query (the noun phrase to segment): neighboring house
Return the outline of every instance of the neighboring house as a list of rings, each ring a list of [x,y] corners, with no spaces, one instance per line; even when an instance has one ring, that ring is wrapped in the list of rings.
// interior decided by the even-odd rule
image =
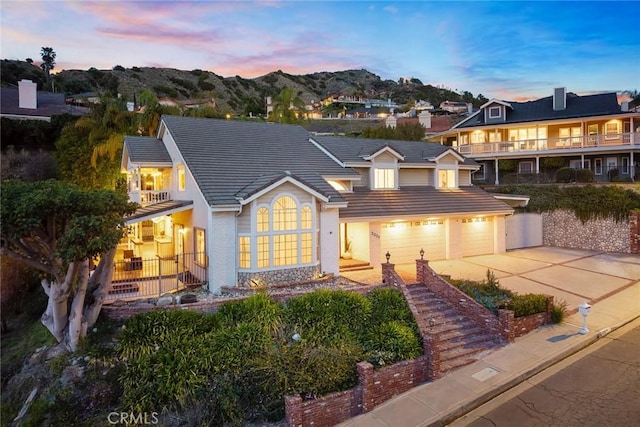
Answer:
[[[551,96],[528,102],[515,102],[493,99],[485,103],[478,111],[441,134],[439,138],[441,143],[452,146],[463,155],[479,162],[483,167],[474,174],[474,181],[499,184],[502,178],[497,171],[505,171],[520,174],[538,174],[550,165],[556,168],[563,166],[591,170],[596,181],[609,181],[617,177],[638,180],[640,172],[640,112],[630,110],[627,103],[618,104],[616,93],[610,93],[582,96],[566,92],[566,88],[557,88]]]
[[[451,113],[471,113],[472,109],[472,104],[468,104],[464,102],[459,102],[445,101],[440,104],[439,108],[442,110],[447,111]]]
[[[12,119],[23,120],[36,120],[51,121],[51,116],[64,114],[83,115],[88,113],[88,109],[67,104],[64,93],[56,93],[37,91],[37,84],[29,80],[20,80],[17,88],[0,88],[0,116]]]
[[[210,291],[218,294],[223,286],[255,286],[311,280],[325,273],[339,274],[346,246],[350,246],[352,258],[375,265],[385,262],[386,252],[394,263],[414,262],[422,248],[426,259],[443,259],[505,251],[505,216],[514,213],[510,206],[471,184],[471,173],[479,167],[474,161],[464,158],[451,148],[435,143],[313,136],[300,126],[168,116],[163,116],[157,138],[132,136],[125,138],[121,169],[127,176],[130,198],[143,206],[133,216],[126,218],[130,233],[122,243],[116,259],[129,261],[115,277],[122,283],[137,270],[148,271],[131,261],[156,263],[163,272],[175,273],[178,265],[179,283],[187,273],[207,283]],[[152,274],[163,277],[156,267]]]

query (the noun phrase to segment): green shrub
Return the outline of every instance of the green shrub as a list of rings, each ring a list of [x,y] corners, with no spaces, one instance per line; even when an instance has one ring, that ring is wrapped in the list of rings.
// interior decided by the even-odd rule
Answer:
[[[294,331],[298,333],[305,339],[317,344],[329,344],[334,340],[346,337],[356,337],[361,336],[370,319],[371,309],[371,302],[364,296],[354,293],[340,290],[336,291],[321,289],[290,300],[286,304],[286,316]]]
[[[396,320],[408,324],[414,324],[415,321],[411,312],[401,291],[397,289],[388,287],[374,289],[366,296],[371,302],[371,327],[378,326],[385,323]]]
[[[401,360],[406,360],[416,358],[422,354],[422,346],[419,337],[413,328],[399,321],[389,321],[371,329],[364,339],[364,347],[369,356],[368,359],[374,366],[381,366],[394,363]]]
[[[483,282],[463,281],[457,283],[452,282],[456,287],[495,314],[497,314],[497,310],[505,307],[507,303],[514,295],[514,293],[501,287],[498,280],[492,271],[487,270],[486,274],[486,278]]]
[[[525,295],[514,294],[506,305],[507,309],[514,311],[514,317],[521,317],[539,313],[543,313],[546,312],[547,304],[547,296],[540,294],[523,294]]]
[[[164,346],[172,346],[177,342],[184,340],[189,341],[193,337],[217,329],[219,321],[216,316],[204,314],[189,310],[155,310],[150,312],[136,315],[129,319],[122,328],[119,337],[117,351],[122,358],[138,357],[151,354]]]
[[[264,327],[267,332],[275,332],[279,327],[282,321],[283,311],[282,304],[272,299],[265,292],[260,292],[242,300],[229,302],[220,307],[217,314],[224,327],[235,326],[242,322],[253,322]]]
[[[568,305],[566,301],[562,300],[558,300],[554,302],[551,311],[551,318],[552,322],[557,324],[562,323],[565,319],[568,313]]]
[[[572,168],[568,167],[564,167],[559,169],[558,169],[556,173],[556,181],[560,183],[564,183],[575,182],[576,180],[576,170]]]
[[[582,183],[593,182],[594,178],[593,172],[591,170],[587,169],[579,169],[577,170],[576,171],[576,181]]]

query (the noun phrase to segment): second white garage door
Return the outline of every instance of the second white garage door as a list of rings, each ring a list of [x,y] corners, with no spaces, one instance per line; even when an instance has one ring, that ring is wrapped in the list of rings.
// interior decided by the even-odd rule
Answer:
[[[390,263],[412,263],[420,257],[419,252],[421,248],[425,251],[424,259],[433,260],[438,260],[445,259],[446,255],[446,226],[444,220],[438,221],[419,221],[382,224],[381,244],[382,258],[384,261],[384,255],[388,250],[391,255]]]
[[[491,217],[484,217],[480,218],[471,218],[462,220],[462,252],[463,256],[470,256],[488,254],[494,253],[494,223]]]

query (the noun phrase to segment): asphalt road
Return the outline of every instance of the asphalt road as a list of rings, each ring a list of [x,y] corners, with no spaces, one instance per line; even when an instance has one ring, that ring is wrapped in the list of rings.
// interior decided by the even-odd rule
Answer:
[[[573,426],[640,426],[640,318],[602,338],[592,345],[548,369],[450,424],[452,426],[494,427]]]

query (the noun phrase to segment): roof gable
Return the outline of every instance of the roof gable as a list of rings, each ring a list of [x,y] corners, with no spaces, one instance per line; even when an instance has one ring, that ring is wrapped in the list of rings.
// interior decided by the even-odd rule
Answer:
[[[336,191],[319,176],[314,177],[310,176],[305,178],[292,174],[288,170],[283,173],[278,175],[264,176],[259,177],[237,193],[236,198],[243,206],[278,187],[282,186],[286,183],[290,183],[299,188],[311,194],[315,197],[324,202],[343,201],[342,196]]]
[[[618,103],[616,93],[609,93],[581,96],[571,93],[566,94],[566,108],[554,111],[553,96],[544,97],[533,101],[521,102],[512,102],[492,100],[482,106],[486,108],[492,103],[500,103],[511,108],[507,111],[506,120],[501,123],[523,123],[535,121],[557,120],[566,119],[612,115],[621,113],[621,109]],[[487,125],[484,114],[473,113],[473,115],[455,125],[452,129],[457,129]]]
[[[379,156],[384,154],[388,154],[398,160],[402,161],[406,158],[393,148],[388,144],[387,144],[373,153],[368,155],[364,155],[361,157],[365,160],[373,160]]]

